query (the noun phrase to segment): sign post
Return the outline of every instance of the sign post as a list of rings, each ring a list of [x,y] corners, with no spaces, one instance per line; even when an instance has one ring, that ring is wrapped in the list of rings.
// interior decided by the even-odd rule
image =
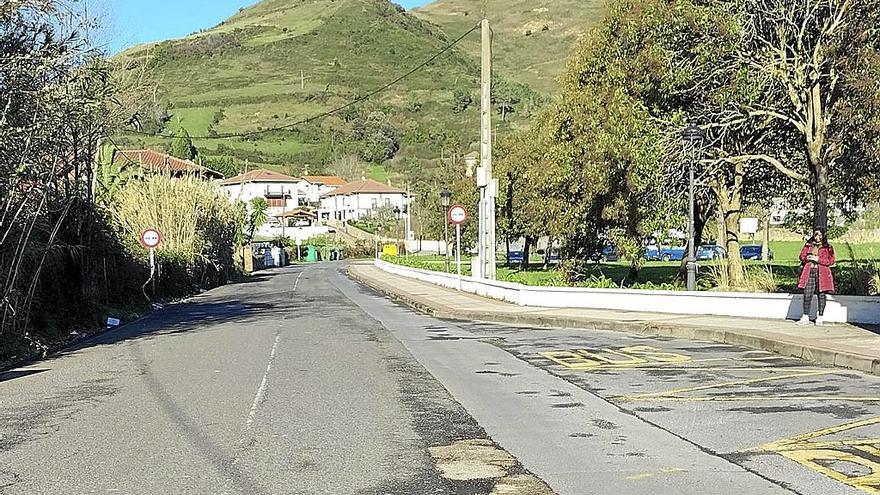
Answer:
[[[298,237],[297,236],[295,243],[296,243],[297,251],[297,261],[298,263],[301,259],[301,253],[302,239]]]
[[[150,278],[145,282],[144,287],[151,281],[154,281],[154,277],[156,269],[155,260],[155,248],[159,246],[162,238],[160,232],[154,228],[147,228],[141,234],[139,240],[141,245],[149,251],[150,274]]]
[[[456,260],[458,279],[458,291],[462,290],[461,252],[461,225],[467,221],[467,209],[462,205],[455,205],[449,208],[448,215],[448,220],[456,226]]]

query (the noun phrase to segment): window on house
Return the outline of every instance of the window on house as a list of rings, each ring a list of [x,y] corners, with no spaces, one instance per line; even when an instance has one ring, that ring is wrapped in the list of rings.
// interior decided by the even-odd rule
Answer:
[[[283,198],[266,198],[269,207],[274,208],[281,208],[285,207],[285,199]]]
[[[378,200],[377,198],[373,198],[371,201],[372,209],[374,209],[374,210],[378,208]]]
[[[390,207],[391,205],[391,200],[390,198],[386,198],[385,201],[385,205],[386,207]]]

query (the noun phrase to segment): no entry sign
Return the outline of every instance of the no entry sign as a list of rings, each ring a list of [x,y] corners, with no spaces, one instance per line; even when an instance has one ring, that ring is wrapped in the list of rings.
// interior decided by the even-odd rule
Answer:
[[[456,225],[460,225],[464,223],[467,219],[467,212],[466,208],[462,205],[453,205],[448,212],[448,218],[450,222]]]
[[[153,249],[157,247],[161,242],[161,235],[157,229],[150,228],[143,231],[140,236],[140,242],[143,247],[147,249]]]

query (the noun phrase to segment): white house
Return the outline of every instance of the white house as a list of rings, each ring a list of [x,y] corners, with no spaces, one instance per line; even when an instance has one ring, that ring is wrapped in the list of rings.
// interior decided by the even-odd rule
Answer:
[[[408,199],[406,192],[398,188],[371,180],[362,180],[345,184],[326,194],[321,197],[319,213],[321,219],[330,219],[342,221],[355,220],[375,214],[383,207],[398,208],[400,212],[400,218],[405,218]]]
[[[272,216],[299,206],[300,190],[300,179],[276,172],[263,169],[256,169],[221,182],[222,187],[231,201],[240,200],[248,204],[253,199],[259,197],[265,198],[269,206],[268,214]]]
[[[299,185],[300,190],[303,194],[302,201],[306,204],[316,206],[320,205],[321,196],[329,193],[341,186],[345,185],[346,181],[339,177],[335,176],[322,176],[306,175],[301,178]]]

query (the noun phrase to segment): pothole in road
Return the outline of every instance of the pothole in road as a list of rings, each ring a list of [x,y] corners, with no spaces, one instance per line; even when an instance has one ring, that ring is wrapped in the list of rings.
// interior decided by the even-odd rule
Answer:
[[[441,475],[454,484],[463,483],[473,485],[477,482],[483,482],[478,484],[486,487],[479,493],[489,495],[553,495],[554,493],[545,483],[533,475],[524,472],[518,461],[510,454],[497,446],[491,440],[477,439],[459,441],[447,446],[433,447],[429,451]]]

